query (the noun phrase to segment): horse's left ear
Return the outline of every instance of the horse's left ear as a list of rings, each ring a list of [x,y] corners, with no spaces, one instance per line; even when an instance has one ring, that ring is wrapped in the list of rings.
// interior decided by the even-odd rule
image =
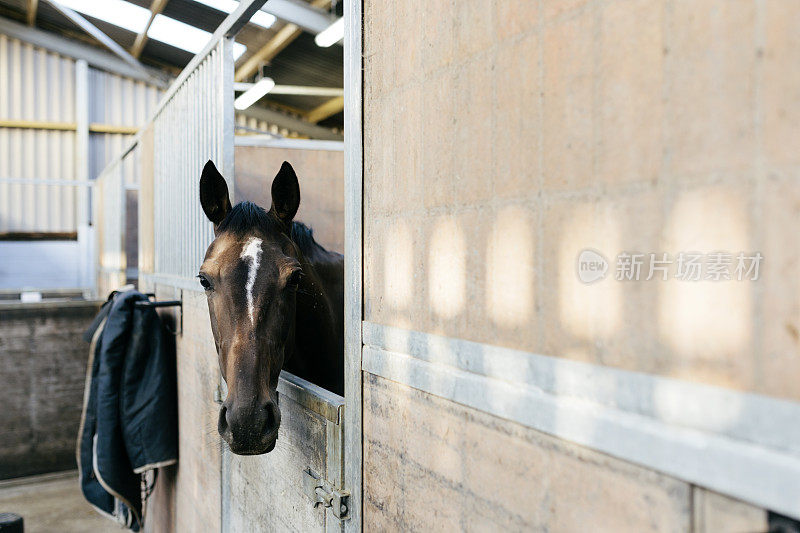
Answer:
[[[206,215],[214,225],[215,229],[224,219],[231,210],[231,205],[227,185],[224,178],[219,172],[213,162],[209,160],[204,167],[202,173],[199,186],[200,198],[201,205]]]
[[[287,224],[291,223],[298,210],[300,202],[300,192],[298,180],[295,171],[289,163],[285,160],[273,181],[271,188],[272,203],[271,210],[281,221]]]

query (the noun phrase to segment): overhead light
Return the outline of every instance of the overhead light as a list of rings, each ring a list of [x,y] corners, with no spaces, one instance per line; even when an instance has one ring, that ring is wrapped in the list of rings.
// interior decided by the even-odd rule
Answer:
[[[240,2],[233,0],[194,0],[197,2],[229,14],[233,12],[238,6]],[[255,13],[250,20],[251,23],[267,28],[271,28],[276,21],[276,17],[274,15],[258,10]]]
[[[58,0],[58,3],[81,13],[136,33],[138,33],[144,29],[150,17],[150,10],[122,0]]]
[[[123,0],[57,0],[60,4],[86,15],[128,30],[135,33],[140,33],[146,26],[151,14],[150,10]],[[147,34],[150,39],[156,40],[195,54],[201,51],[211,38],[211,33],[160,14],[155,17]],[[246,46],[234,42],[233,54],[235,59],[242,55],[246,50]]]
[[[248,108],[268,93],[275,85],[273,78],[265,77],[257,82],[245,92],[235,99],[234,104],[235,109],[240,110],[244,110]]]
[[[315,36],[315,42],[317,46],[327,48],[343,39],[344,35],[344,21],[343,17],[337,20],[324,30]]]

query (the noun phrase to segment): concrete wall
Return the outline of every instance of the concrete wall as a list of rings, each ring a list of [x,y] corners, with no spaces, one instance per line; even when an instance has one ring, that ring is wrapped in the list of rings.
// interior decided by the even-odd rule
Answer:
[[[752,506],[698,488],[669,477],[459,405],[367,373],[364,386],[364,531],[590,531],[739,532],[768,530],[766,513]]]
[[[368,322],[799,401],[800,321],[799,243],[792,229],[800,214],[800,111],[798,65],[800,58],[800,4],[785,2],[645,0],[503,2],[438,0],[395,4],[364,0],[364,315]],[[765,512],[688,484],[590,451],[368,373],[364,388],[365,528],[488,529],[679,531],[756,531],[764,528]],[[673,263],[667,281],[616,281],[616,260],[619,253],[709,253],[720,251],[763,254],[758,281],[679,281]],[[611,263],[606,280],[583,284],[576,274],[577,255],[586,248],[600,251]]]
[[[365,310],[366,320],[557,356],[800,400],[796,379],[800,372],[800,282],[796,275],[800,244],[791,228],[800,213],[800,151],[795,149],[800,135],[800,79],[795,68],[799,59],[800,3],[701,0],[508,2],[452,1],[410,2],[398,12],[381,2],[365,0]],[[620,252],[663,253],[720,251],[763,253],[759,282],[615,281],[615,260]],[[607,280],[584,286],[576,277],[575,260],[583,248],[599,249],[612,263]]]
[[[237,146],[235,152],[235,202],[249,200],[269,210],[271,203],[270,189],[272,181],[284,160],[290,162],[298,176],[301,192],[301,204],[296,219],[313,228],[315,239],[327,249],[342,253],[344,248],[344,163],[342,151],[244,146]]]
[[[101,302],[76,301],[72,302],[48,302],[32,304],[0,303],[0,380],[2,384],[3,413],[0,428],[0,479],[75,468],[75,447],[83,399],[86,364],[89,346],[80,338],[99,308]]]

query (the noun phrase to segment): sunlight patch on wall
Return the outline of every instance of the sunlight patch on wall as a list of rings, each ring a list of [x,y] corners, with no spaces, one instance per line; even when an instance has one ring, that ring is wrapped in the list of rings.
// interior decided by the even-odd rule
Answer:
[[[755,281],[712,281],[703,279],[699,281],[683,281],[675,280],[659,285],[659,332],[662,339],[676,352],[714,367],[722,363],[730,366],[743,364],[745,361],[734,361],[736,354],[746,352],[752,337],[752,292]],[[723,251],[735,254],[741,251],[749,252],[747,208],[744,196],[720,189],[703,189],[684,193],[678,198],[670,214],[665,228],[663,249],[672,253],[687,252],[709,253]],[[691,372],[694,379],[703,378],[704,368],[696,368]],[[718,384],[722,384],[720,373],[712,368],[713,377]]]
[[[594,340],[611,336],[620,328],[622,313],[622,304],[619,283],[613,279],[613,272],[609,272],[607,278],[592,284],[585,284],[578,279],[576,268],[577,259],[582,250],[589,248],[601,251],[610,262],[622,248],[620,233],[620,221],[607,216],[601,218],[600,213],[609,213],[594,203],[584,203],[572,207],[561,221],[560,229],[553,228],[558,241],[558,262],[557,266],[559,313],[561,323],[567,332],[583,340]]]
[[[491,317],[495,324],[503,326],[517,326],[527,323],[532,317],[535,278],[534,263],[534,243],[533,233],[534,223],[531,219],[531,213],[519,206],[510,206],[501,210],[495,220],[488,245],[487,280],[487,292],[486,297]]]
[[[434,312],[442,318],[452,318],[464,310],[466,295],[466,251],[464,233],[454,219],[442,216],[434,225],[430,242],[430,248],[428,264],[429,268],[429,303]]]

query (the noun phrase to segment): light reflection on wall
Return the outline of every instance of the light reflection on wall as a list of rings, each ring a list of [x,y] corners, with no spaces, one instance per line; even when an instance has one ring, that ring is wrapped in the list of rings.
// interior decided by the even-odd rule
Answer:
[[[610,337],[619,329],[622,316],[620,286],[614,279],[613,263],[617,253],[621,251],[621,242],[619,221],[610,216],[600,216],[604,211],[595,203],[586,202],[571,207],[561,221],[559,230],[554,229],[558,238],[558,266],[557,270],[559,295],[559,315],[562,326],[575,337],[587,341],[593,341]],[[580,252],[588,247],[603,252],[612,266],[605,280],[592,284],[584,284],[578,279],[576,271],[576,261]]]
[[[519,206],[510,206],[501,210],[494,222],[487,250],[487,291],[486,298],[492,320],[497,324],[503,326],[517,326],[527,323],[531,318],[533,305],[535,276],[534,265],[534,249],[533,234],[534,226],[530,212]]]
[[[718,366],[730,367],[748,363],[735,355],[748,353],[752,335],[752,297],[753,283],[746,281],[680,281],[674,279],[659,286],[659,334],[665,343],[687,360],[701,363],[685,370],[697,379],[710,372],[717,384],[726,384]],[[741,251],[749,252],[746,196],[718,188],[684,192],[677,199],[669,215],[664,232],[664,250],[676,254],[680,252],[697,252],[706,253],[725,251],[735,254]]]
[[[441,217],[434,225],[432,230],[428,262],[429,276],[429,303],[436,315],[445,319],[454,317],[463,311],[465,303],[466,252],[463,232],[455,220],[447,217]]]

